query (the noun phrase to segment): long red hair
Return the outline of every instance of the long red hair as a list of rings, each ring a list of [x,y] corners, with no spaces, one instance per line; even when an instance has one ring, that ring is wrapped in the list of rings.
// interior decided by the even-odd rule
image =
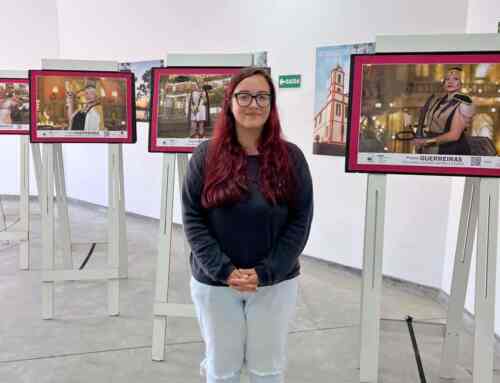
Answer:
[[[240,82],[246,78],[257,75],[264,77],[270,86],[271,96],[270,113],[259,138],[258,147],[260,165],[259,176],[259,186],[262,193],[269,203],[274,204],[291,201],[294,187],[294,179],[286,142],[282,137],[281,127],[276,104],[276,92],[271,78],[266,70],[262,68],[249,67],[243,69],[232,78],[225,91],[225,95],[221,112],[215,124],[213,137],[210,143],[205,168],[204,186],[202,193],[202,204],[204,208],[218,207],[240,201],[248,191],[247,162],[247,154],[238,141],[236,133],[235,119],[230,108],[234,90]]]

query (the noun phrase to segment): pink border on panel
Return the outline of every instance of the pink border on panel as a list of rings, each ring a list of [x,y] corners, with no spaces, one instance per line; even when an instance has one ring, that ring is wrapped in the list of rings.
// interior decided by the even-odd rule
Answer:
[[[191,75],[208,74],[233,75],[237,73],[241,70],[241,67],[166,67],[164,68],[153,68],[153,87],[152,96],[151,115],[149,139],[149,151],[152,152],[177,153],[192,153],[195,147],[163,146],[159,146],[155,143],[158,137],[158,121],[159,85],[161,76],[166,75]]]
[[[451,175],[470,176],[488,176],[496,177],[500,176],[500,169],[463,167],[447,167],[403,165],[358,164],[359,134],[362,96],[362,69],[365,64],[393,65],[398,64],[457,64],[500,63],[500,53],[498,54],[488,52],[479,54],[468,53],[444,54],[425,53],[419,54],[390,54],[354,55],[351,67],[351,97],[349,125],[348,152],[348,157],[346,169],[349,172],[385,173],[414,174]]]
[[[55,70],[30,70],[30,75],[29,79],[30,85],[30,111],[36,110],[37,80],[40,77],[86,77],[117,78],[125,80],[126,84],[126,98],[125,109],[127,124],[127,137],[123,138],[102,137],[96,138],[74,137],[41,137],[36,134],[38,132],[36,123],[37,113],[31,113],[30,134],[31,142],[40,143],[135,143],[136,139],[135,112],[135,103],[134,74],[131,72],[91,71]]]

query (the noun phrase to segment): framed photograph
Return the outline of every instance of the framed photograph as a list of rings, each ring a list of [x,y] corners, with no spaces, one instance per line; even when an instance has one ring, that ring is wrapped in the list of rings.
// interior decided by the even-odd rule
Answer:
[[[348,119],[350,64],[351,54],[369,54],[375,52],[375,43],[360,43],[359,44],[343,45],[321,47],[316,49],[315,87],[314,106],[314,119],[312,132],[313,142],[313,154],[333,156],[345,156]]]
[[[153,81],[149,146],[149,152],[166,152],[181,153],[192,152],[195,147],[203,141],[209,139],[212,135],[214,124],[222,107],[225,89],[229,83],[233,75],[239,72],[240,67],[167,67],[165,68],[153,68]]]
[[[129,72],[52,70],[29,70],[30,96],[30,134],[31,142],[44,143],[132,143],[136,142],[136,131],[134,95],[134,74]]]
[[[28,79],[10,78],[0,78],[0,134],[29,135],[29,83]]]
[[[164,67],[164,60],[149,60],[151,61],[128,62],[120,63],[119,66],[120,71],[133,72],[135,79],[135,97],[136,117],[136,121],[141,122],[150,122],[150,106],[149,106],[151,90],[151,73],[153,67]]]
[[[351,56],[351,90],[346,171],[351,172],[419,174],[474,176],[500,176],[500,52],[453,52],[449,53],[422,53],[355,55]]]

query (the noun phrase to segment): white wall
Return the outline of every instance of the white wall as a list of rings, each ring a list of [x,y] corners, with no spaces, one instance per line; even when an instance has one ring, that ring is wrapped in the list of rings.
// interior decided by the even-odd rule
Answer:
[[[0,56],[0,70],[26,70],[39,68],[41,58],[47,55],[57,56],[59,52],[57,12],[56,7],[56,0],[19,0],[2,2],[2,27],[4,31],[3,35],[5,39],[3,52]],[[1,167],[0,194],[19,194],[19,138],[15,136],[0,135],[0,161]],[[31,192],[36,193],[35,180],[31,171]]]
[[[58,1],[61,58],[130,61],[164,58],[167,53],[182,52],[248,52],[259,48],[252,33],[254,25],[251,17],[245,17],[253,7],[247,4],[230,1],[221,1],[216,5],[198,2],[158,1],[152,0],[139,3],[135,1],[91,1],[84,4],[72,1]],[[147,154],[147,140],[148,124],[138,123],[138,145],[124,145],[125,170],[126,206],[128,211],[159,218],[161,178],[161,154]],[[68,172],[68,194],[73,197],[101,204],[106,200],[106,189],[102,186],[106,181],[105,175],[96,177],[91,174],[72,172],[72,168],[81,169],[80,150],[74,152],[72,148],[66,148]],[[84,164],[91,167],[102,162],[106,158],[104,149],[93,149],[92,154]],[[72,14],[81,14],[98,7],[100,11],[91,18],[74,18]],[[174,219],[180,223],[180,211],[177,197],[175,205]],[[117,13],[117,8],[121,22],[111,21]]]
[[[58,55],[59,42],[58,39],[58,26],[56,6],[56,0],[17,0],[19,1],[2,2],[2,27],[4,31],[5,44],[5,48],[0,57],[0,65],[1,69],[10,69],[25,70],[40,67],[40,59],[46,55]]]
[[[467,25],[467,33],[497,33],[497,25],[500,21],[500,2],[496,0],[468,0]]]
[[[45,2],[33,10],[27,4],[25,12],[34,16],[52,11],[50,19],[57,23],[59,35],[51,29],[54,23],[37,28],[37,35],[44,37],[30,53],[33,57],[28,65],[39,66],[39,57],[81,59],[130,61],[163,58],[167,52],[208,52],[229,53],[267,50],[274,77],[288,73],[302,73],[303,88],[279,91],[279,105],[286,136],[301,146],[309,162],[314,179],[316,209],[311,238],[305,252],[310,255],[357,267],[361,267],[366,175],[344,174],[344,159],[311,155],[311,129],[313,114],[315,47],[373,41],[378,34],[465,33],[468,0],[372,1],[319,0],[314,2],[290,0],[255,0],[251,2],[227,0],[206,3],[192,0],[97,1],[58,0]],[[384,273],[420,283],[440,287],[442,279],[447,210],[451,191],[448,178],[429,177],[389,176],[384,267]],[[138,124],[138,144],[125,146],[126,202],[128,211],[157,217],[159,212],[161,155],[147,153],[147,124]],[[99,145],[65,145],[68,196],[106,205],[106,149]],[[45,35],[51,31],[52,38],[48,39],[55,49],[47,49]],[[18,52],[15,56],[23,58],[26,52]],[[5,184],[4,193],[14,189]]]
[[[316,211],[311,238],[306,249],[306,254],[357,267],[361,267],[366,175],[344,174],[344,159],[311,155],[311,129],[313,108],[315,46],[374,41],[376,34],[464,33],[467,8],[466,0],[437,2],[424,0],[417,3],[410,1],[318,1],[311,3],[289,0],[240,2],[228,0],[208,3],[189,1],[106,1],[90,0],[84,3],[72,0],[58,1],[61,58],[131,61],[164,57],[166,52],[243,52],[267,50],[273,74],[302,73],[303,85],[301,89],[281,91],[279,97],[280,110],[286,136],[301,146],[309,161],[314,178]],[[445,220],[433,219],[437,210],[447,209],[450,191],[449,180],[436,177],[417,177],[389,176],[384,273],[432,286],[441,286],[446,228]],[[160,186],[160,156],[146,153],[146,126],[139,124],[139,145],[125,147],[127,210],[158,217]],[[106,159],[101,149],[92,148],[92,155],[82,154],[89,161],[81,161],[80,147],[68,155],[68,191],[71,196],[102,204],[105,199],[105,176],[94,177],[93,165]],[[449,14],[453,9],[453,17],[442,18],[442,14]],[[77,17],[73,16],[90,13],[93,17]],[[121,22],[113,21],[114,15],[119,15]],[[90,168],[86,173],[82,168],[83,164]],[[415,185],[409,190],[408,183]]]
[[[306,254],[355,267],[361,267],[362,260],[366,175],[344,174],[344,158],[316,156],[311,155],[311,129],[313,112],[315,48],[319,46],[374,41],[377,34],[461,33],[465,30],[466,1],[454,3],[455,17],[444,20],[436,14],[447,11],[452,2],[424,3],[384,1],[380,2],[351,2],[321,1],[313,10],[304,2],[268,16],[269,23],[275,31],[268,34],[270,61],[274,74],[285,73],[302,73],[304,85],[300,91],[280,91],[280,104],[285,128],[290,139],[300,144],[310,163],[315,185],[315,217],[309,243],[305,250]],[[384,252],[384,274],[394,276],[422,284],[439,287],[441,283],[446,226],[446,220],[428,216],[440,211],[446,213],[449,190],[448,180],[436,177],[408,177],[390,175],[388,179],[386,230]],[[278,13],[286,15],[273,24],[271,18]],[[441,8],[430,15],[424,9],[437,6]]]
[[[0,70],[39,68],[41,57],[129,61],[163,58],[167,52],[245,52],[267,50],[274,77],[288,73],[302,73],[302,88],[279,91],[279,102],[285,135],[302,147],[310,164],[315,186],[315,218],[306,254],[359,268],[362,261],[362,233],[364,222],[366,175],[344,173],[344,158],[311,155],[311,128],[313,112],[315,47],[330,45],[374,41],[377,34],[495,33],[500,19],[500,4],[499,0],[391,1],[360,1],[320,0],[313,2],[282,0],[255,0],[251,2],[228,0],[207,3],[190,0],[99,1],[53,0],[19,0],[2,4],[3,15],[14,14],[21,17],[4,17],[1,24],[15,40],[0,57]],[[415,282],[450,290],[463,182],[462,178],[390,176],[388,180],[384,273]],[[158,218],[161,178],[161,155],[147,153],[147,124],[138,123],[138,144],[124,147],[127,210]],[[104,145],[64,145],[68,192],[72,197],[103,205],[107,205],[107,153]],[[18,137],[0,136],[0,160],[2,164],[0,194],[18,194]],[[465,307],[473,313],[474,275],[472,271]],[[496,331],[500,334],[500,302],[497,302]],[[32,176],[32,192],[36,190]],[[176,214],[179,221],[177,202]]]

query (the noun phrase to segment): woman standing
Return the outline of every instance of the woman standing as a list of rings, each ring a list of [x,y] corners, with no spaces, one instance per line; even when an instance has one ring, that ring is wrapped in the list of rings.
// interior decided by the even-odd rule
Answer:
[[[190,259],[192,271],[191,291],[206,349],[205,358],[201,365],[207,377],[207,383],[235,383],[240,381],[241,369],[245,363],[252,383],[279,383],[284,381],[288,327],[295,311],[300,266],[298,258],[307,242],[313,213],[313,195],[311,178],[306,160],[298,147],[283,140],[276,105],[274,85],[267,71],[257,68],[246,68],[233,78],[227,88],[222,111],[216,124],[213,139],[198,146],[191,159],[183,188],[182,199],[184,228],[192,250]]]

